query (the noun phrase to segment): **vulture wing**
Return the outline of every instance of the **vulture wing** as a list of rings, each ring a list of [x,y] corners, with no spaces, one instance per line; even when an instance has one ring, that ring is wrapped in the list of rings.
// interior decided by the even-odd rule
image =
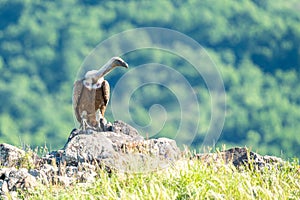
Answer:
[[[78,122],[81,123],[81,114],[79,112],[79,107],[80,99],[82,92],[84,86],[82,80],[78,80],[74,83],[73,90],[73,96],[72,100],[73,104],[73,108],[75,112],[75,116],[76,116]]]

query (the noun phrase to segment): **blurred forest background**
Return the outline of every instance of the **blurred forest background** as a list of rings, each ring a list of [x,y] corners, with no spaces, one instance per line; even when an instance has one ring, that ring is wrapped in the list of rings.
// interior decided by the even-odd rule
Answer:
[[[219,69],[225,85],[227,106],[225,125],[217,145],[238,146],[247,146],[260,153],[266,153],[286,157],[300,157],[300,9],[300,3],[296,0],[281,0],[275,1],[267,0],[213,1],[209,0],[167,1],[113,1],[75,0],[57,1],[47,0],[43,1],[27,0],[1,0],[0,5],[0,92],[1,99],[0,110],[0,143],[8,143],[16,145],[28,144],[41,146],[45,144],[53,149],[62,147],[74,125],[71,96],[73,83],[84,59],[100,42],[115,34],[132,28],[152,26],[168,28],[179,31],[194,39],[207,50]],[[185,76],[197,91],[201,112],[200,127],[192,146],[197,149],[204,137],[205,131],[210,119],[209,97],[205,84],[197,84],[197,77],[199,77],[187,63],[171,55],[165,55],[164,51],[148,51],[135,52],[123,57],[132,67],[154,60],[175,68]],[[144,101],[141,95],[145,95],[146,99],[163,95],[160,103],[170,108],[178,106],[174,96],[167,90],[160,91],[158,87],[147,86],[135,92],[136,101]],[[135,119],[142,125],[147,124],[149,119],[148,112],[149,105],[156,102],[149,101],[132,111]],[[176,120],[166,125],[163,133],[167,136],[172,134],[178,127]],[[107,77],[113,88],[115,83],[124,71],[116,71]],[[110,108],[108,108],[107,117],[112,120]],[[179,115],[174,111],[174,116]]]

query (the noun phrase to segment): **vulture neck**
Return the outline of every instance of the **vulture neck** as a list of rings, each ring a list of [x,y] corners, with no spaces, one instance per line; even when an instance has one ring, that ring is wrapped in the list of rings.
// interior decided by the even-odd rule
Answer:
[[[93,79],[97,81],[98,80],[103,77],[111,71],[114,67],[112,64],[113,63],[108,62],[110,63],[107,63],[94,74]]]

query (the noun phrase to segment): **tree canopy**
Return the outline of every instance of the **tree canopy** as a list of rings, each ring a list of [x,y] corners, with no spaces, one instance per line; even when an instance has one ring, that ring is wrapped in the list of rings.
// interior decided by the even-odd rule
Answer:
[[[201,44],[216,65],[224,82],[226,94],[226,117],[224,127],[218,145],[226,144],[230,146],[247,146],[260,152],[291,157],[300,157],[300,90],[299,86],[300,62],[300,4],[297,0],[282,1],[233,0],[223,1],[194,0],[182,1],[115,1],[71,0],[61,1],[5,0],[0,2],[0,93],[1,97],[0,114],[0,142],[18,144],[42,145],[45,143],[53,148],[60,148],[75,124],[72,109],[72,86],[85,59],[97,45],[115,34],[135,28],[146,27],[162,27],[181,32]],[[149,84],[136,88],[128,105],[133,121],[141,127],[151,123],[151,116],[163,122],[166,113],[167,119],[162,129],[156,124],[152,124],[154,130],[160,130],[159,134],[147,133],[151,136],[172,136],[177,130],[180,124],[180,103],[171,88],[181,88],[179,84],[172,82],[170,88],[156,84]],[[210,94],[204,81],[186,59],[158,49],[142,49],[122,55],[132,68],[147,63],[155,62],[172,67],[186,79],[195,92],[199,105],[200,115],[199,119],[189,118],[186,126],[191,127],[194,120],[200,123],[192,145],[195,149],[199,148],[205,136],[211,116],[211,105]],[[144,34],[129,37],[127,42],[136,41],[143,43],[151,43],[151,35]],[[113,89],[124,72],[116,70],[107,77]],[[156,74],[160,80],[169,79],[168,73],[163,71]],[[187,52],[194,51],[179,43],[173,45]],[[143,81],[143,76],[126,84],[135,86],[137,81]],[[113,114],[110,108],[107,112],[107,118],[113,121]],[[151,108],[163,113],[160,115],[151,115]],[[109,48],[104,56],[113,57]],[[187,91],[183,90],[181,95],[185,95]],[[158,104],[162,106],[163,110],[158,106],[151,107]],[[117,43],[113,48],[118,49]],[[96,68],[100,66],[89,66]]]

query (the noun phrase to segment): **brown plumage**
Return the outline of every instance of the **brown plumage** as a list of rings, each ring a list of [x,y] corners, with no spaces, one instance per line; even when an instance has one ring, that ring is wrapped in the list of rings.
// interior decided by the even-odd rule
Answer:
[[[118,57],[113,57],[101,68],[97,72],[97,70],[88,71],[83,79],[75,81],[73,89],[73,106],[75,113],[76,118],[79,123],[84,130],[86,126],[94,128],[99,128],[99,120],[104,117],[104,116],[109,99],[110,95],[110,87],[108,81],[104,80],[104,76],[110,72],[113,68],[120,66],[128,68],[128,64]]]

